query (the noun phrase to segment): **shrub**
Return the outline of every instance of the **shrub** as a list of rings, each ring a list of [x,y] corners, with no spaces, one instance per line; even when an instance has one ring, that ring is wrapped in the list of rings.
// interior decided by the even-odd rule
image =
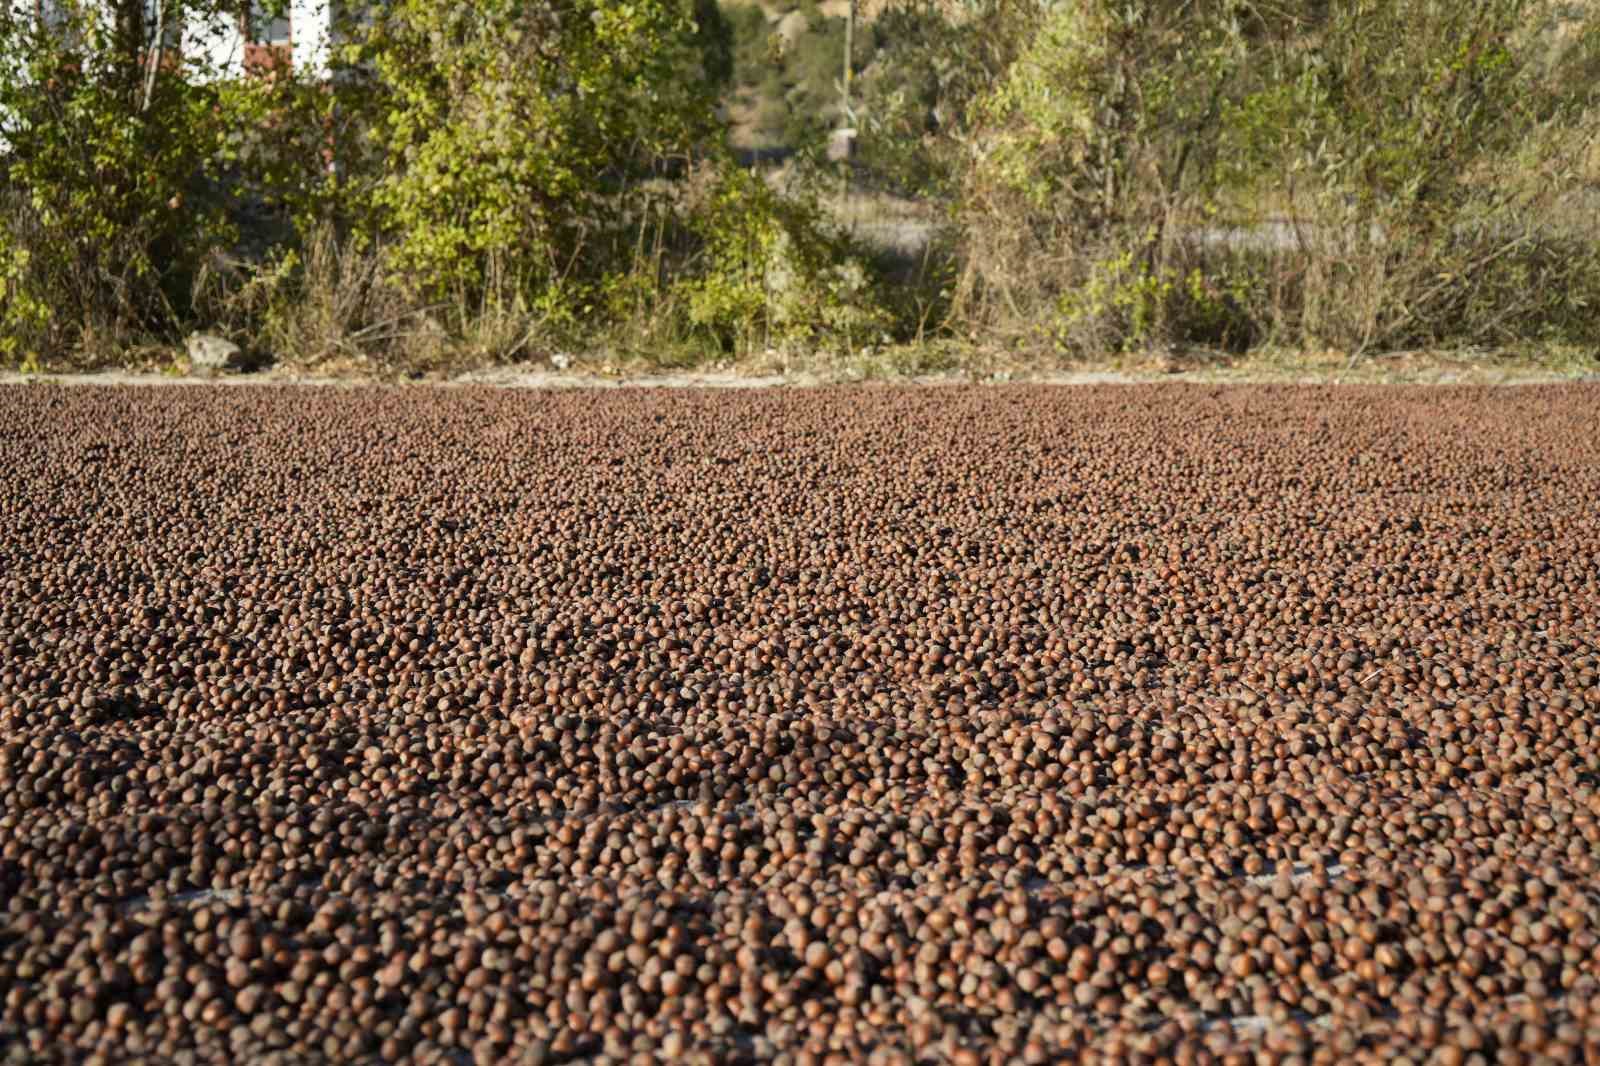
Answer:
[[[856,166],[860,178],[893,193],[945,201],[953,199],[970,145],[969,111],[973,102],[990,91],[1019,53],[1027,19],[1014,16],[1012,0],[987,0],[965,5],[958,17],[945,5],[905,1],[886,7],[871,26],[871,63],[862,62],[856,84],[858,127]]]
[[[428,309],[407,298],[390,278],[382,251],[359,239],[341,236],[332,225],[324,222],[289,244],[278,245],[263,260],[242,269],[213,268],[204,273],[196,294],[197,309],[211,322],[282,364],[309,367],[332,363],[378,368],[415,363],[419,345],[438,346],[428,324]]]
[[[771,68],[772,38],[765,13],[760,5],[755,3],[738,3],[731,6],[723,13],[732,38],[732,61],[733,75],[739,85],[750,88],[760,85]]]
[[[703,244],[678,284],[690,323],[725,351],[745,354],[762,348],[835,343],[847,349],[885,341],[892,324],[867,262],[846,238],[829,230],[816,203],[798,195],[780,196],[753,173],[728,167],[718,175],[705,197],[691,208],[688,224]]]
[[[1280,75],[1242,95],[1225,121],[1225,159],[1250,160],[1252,173],[1228,176],[1233,186],[1257,201],[1276,194],[1299,224],[1293,239],[1270,264],[1288,296],[1263,309],[1264,329],[1300,344],[1329,344],[1355,352],[1440,345],[1501,345],[1521,335],[1580,342],[1600,337],[1589,309],[1600,294],[1600,230],[1569,212],[1583,185],[1580,162],[1594,143],[1595,84],[1591,76],[1597,28],[1592,15],[1577,22],[1578,33],[1559,49],[1534,28],[1548,24],[1565,7],[1536,0],[1494,0],[1464,5],[1388,0],[1382,4],[1335,4],[1316,17],[1302,16],[1290,41],[1315,35],[1317,49],[1266,36],[1257,50]]]
[[[977,322],[1079,353],[1177,343],[1239,348],[1262,342],[1339,347],[1354,352],[1416,346],[1489,344],[1538,333],[1573,343],[1598,335],[1589,308],[1600,293],[1594,228],[1571,212],[1561,227],[1550,225],[1580,189],[1579,162],[1593,145],[1594,79],[1572,76],[1594,66],[1593,18],[1556,53],[1536,31],[1557,7],[1542,0],[1496,0],[1460,6],[1427,0],[1312,0],[1267,8],[1214,0],[1177,4],[1154,0],[1085,0],[1080,4],[1017,6],[1010,17],[1032,27],[1028,45],[976,109],[975,150],[963,173],[964,308]]]
[[[499,0],[467,6],[400,0],[387,7],[350,57],[371,67],[379,86],[380,114],[372,129],[383,150],[372,197],[379,230],[390,237],[393,262],[400,277],[422,297],[462,302],[534,300],[566,282],[600,276],[627,223],[623,200],[629,188],[706,138],[711,113],[704,80],[685,77],[680,61],[694,23],[662,0],[618,4],[586,0],[575,5]]]
[[[1035,7],[1027,15],[1037,30],[995,90],[977,103],[981,152],[963,177],[967,264],[963,293],[971,312],[988,321],[1043,333],[1044,338],[1079,352],[1163,342],[1175,333],[1174,303],[1207,288],[1186,283],[1192,267],[1173,224],[1187,222],[1212,195],[1217,121],[1223,102],[1246,68],[1248,49],[1227,3],[1166,4],[1155,0],[1088,0],[1080,4]]]
[[[397,3],[351,23],[340,70],[331,86],[307,86],[290,79],[232,89],[292,130],[335,127],[332,172],[294,168],[293,138],[240,136],[240,180],[294,223],[267,258],[212,287],[209,304],[240,333],[265,339],[296,362],[345,357],[407,369],[527,357],[543,343],[591,341],[618,323],[603,319],[624,302],[615,294],[656,292],[670,259],[687,241],[681,221],[661,209],[663,191],[680,183],[695,152],[716,151],[710,91],[728,72],[725,24],[690,18],[707,7],[701,0],[569,6],[507,0],[469,8]],[[656,255],[640,258],[640,243],[654,227]]]
[[[180,67],[174,56],[176,19],[204,20],[212,11],[202,4],[111,4],[64,0],[50,20],[8,13],[0,28],[0,169],[0,278],[5,290],[0,312],[0,357],[38,361],[43,354],[74,351],[90,356],[171,334],[184,317],[198,265],[207,252],[231,241],[227,190],[219,184],[219,148],[230,121],[223,100],[193,63]]]

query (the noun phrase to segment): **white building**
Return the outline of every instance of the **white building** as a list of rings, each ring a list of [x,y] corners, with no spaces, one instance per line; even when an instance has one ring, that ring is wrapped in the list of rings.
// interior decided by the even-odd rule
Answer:
[[[259,0],[238,6],[239,14],[218,13],[201,18],[190,11],[180,26],[162,24],[175,3],[160,4],[158,0],[143,0],[146,37],[153,48],[158,38],[196,74],[226,78],[242,76],[254,63],[288,60],[296,71],[314,75],[328,72],[331,29],[330,4],[337,0],[288,0],[284,16],[267,17]],[[40,19],[57,26],[70,24],[67,12],[77,7],[89,17],[109,16],[116,0],[0,0],[11,8],[12,17],[19,20]]]
[[[268,58],[269,52],[288,58],[293,70],[314,76],[326,74],[329,68],[331,41],[330,0],[289,0],[285,16],[267,18],[261,12],[259,2],[252,3],[250,17],[212,19],[210,25],[185,26],[183,33],[183,56],[203,60],[196,65],[216,71],[221,77],[243,76],[246,66]]]
[[[288,0],[284,16],[265,17],[259,0],[249,2],[249,16],[244,15],[245,2],[241,0],[238,15],[220,13],[201,18],[191,13],[180,26],[166,25],[163,16],[179,4],[170,0],[164,13],[154,0],[143,0],[145,33],[151,49],[161,40],[163,62],[179,62],[188,77],[199,79],[229,79],[243,77],[250,70],[287,62],[296,73],[319,77],[329,74],[332,51],[332,10],[341,0]],[[15,25],[38,19],[69,32],[72,21],[67,13],[75,9],[85,18],[110,17],[115,0],[0,0],[0,20],[9,15]],[[8,115],[0,111],[0,155],[10,150]],[[0,76],[15,84],[26,78],[23,70],[10,68],[0,56]]]

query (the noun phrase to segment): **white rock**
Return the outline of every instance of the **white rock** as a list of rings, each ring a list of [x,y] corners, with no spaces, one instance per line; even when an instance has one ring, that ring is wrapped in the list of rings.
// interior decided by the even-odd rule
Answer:
[[[239,346],[231,341],[213,334],[195,333],[186,338],[186,351],[192,367],[205,370],[222,370],[237,367],[240,360],[241,350]]]
[[[781,51],[788,53],[808,28],[808,20],[805,14],[797,9],[779,17],[774,28],[774,35],[779,38]]]

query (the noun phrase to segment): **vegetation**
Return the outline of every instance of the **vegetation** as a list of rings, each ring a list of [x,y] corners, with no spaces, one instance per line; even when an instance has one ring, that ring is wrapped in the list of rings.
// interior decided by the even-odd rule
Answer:
[[[977,0],[963,5],[901,0],[857,27],[852,58],[858,153],[844,175],[821,154],[828,132],[847,121],[839,96],[845,20],[810,1],[783,11],[736,0],[498,0],[463,6],[396,0],[349,14],[331,78],[278,66],[241,79],[180,48],[178,35],[233,17],[225,0],[62,0],[56,19],[0,14],[0,361],[13,365],[136,360],[197,330],[221,332],[282,362],[421,369],[530,358],[557,348],[681,363],[775,351],[895,351],[974,337],[1027,358],[1087,358],[1148,349],[1339,349],[1352,357],[1417,348],[1498,349],[1527,344],[1600,351],[1600,238],[1592,211],[1600,37],[1587,7],[1542,0],[1287,0]],[[734,142],[794,149],[780,176],[741,169]],[[911,247],[878,237],[863,208],[913,218]],[[841,211],[840,178],[857,193]]]
[[[1595,146],[1595,22],[1589,18],[1559,40],[1550,35],[1558,8],[1532,0],[1493,0],[1465,5],[1424,0],[1261,6],[1224,0],[1177,3],[1088,0],[1036,10],[1031,41],[977,106],[979,154],[962,176],[967,310],[987,323],[1082,352],[1173,343],[1240,349],[1262,344],[1336,347],[1355,353],[1427,346],[1504,345],[1529,337],[1590,346],[1600,339],[1593,310],[1600,293],[1600,266],[1584,167]]]
[[[186,311],[188,286],[208,250],[232,240],[216,179],[229,124],[221,106],[225,93],[214,86],[192,84],[162,58],[171,34],[144,19],[140,5],[108,9],[86,4],[68,7],[60,21],[23,18],[8,10],[0,43],[0,198],[0,358],[35,363],[43,355],[70,349],[116,348],[177,329]]]
[[[715,122],[716,93],[731,75],[732,38],[708,4],[669,0],[546,2],[504,0],[462,7],[401,0],[351,14],[332,78],[315,80],[281,65],[268,74],[229,80],[200,60],[149,59],[161,29],[131,0],[114,5],[68,3],[53,22],[7,21],[0,52],[19,74],[0,93],[7,152],[0,167],[5,209],[0,275],[5,287],[2,357],[25,366],[56,358],[92,359],[175,342],[191,329],[219,329],[278,358],[310,363],[344,359],[412,367],[524,357],[558,344],[744,352],[753,344],[855,344],[886,325],[857,251],[802,195],[778,196],[737,169]],[[166,26],[220,22],[226,10],[171,0],[159,11]]]

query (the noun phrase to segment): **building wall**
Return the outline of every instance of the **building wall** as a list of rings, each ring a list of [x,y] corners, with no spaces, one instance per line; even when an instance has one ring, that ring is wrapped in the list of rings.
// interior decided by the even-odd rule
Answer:
[[[224,78],[243,76],[245,72],[245,34],[241,18],[219,13],[201,19],[191,14],[169,39],[180,46],[182,55],[192,66]],[[289,18],[292,62],[296,70],[316,76],[327,72],[330,58],[329,0],[289,0]],[[0,8],[19,20],[54,17],[58,4],[53,0],[0,0]],[[112,0],[94,0],[103,10],[108,9]],[[146,0],[147,7],[153,11],[154,0]]]
[[[222,79],[240,78],[246,75],[246,37],[241,19],[225,13],[202,18],[190,17],[166,34],[169,43],[176,46],[192,76],[198,73]],[[331,56],[330,0],[289,0],[290,58],[294,71],[314,78],[328,75]],[[57,18],[59,7],[56,0],[0,0],[0,19],[10,18],[19,22]],[[0,59],[0,76],[14,81],[25,76],[20,69],[7,69]],[[0,114],[0,154],[11,148],[5,135],[6,115]],[[89,0],[108,13],[111,0]]]
[[[331,54],[330,0],[290,0],[290,17],[293,64],[295,70],[319,77],[329,73]]]
[[[288,14],[291,61],[294,71],[316,77],[328,73],[331,52],[330,35],[329,0],[290,0]],[[215,70],[224,78],[243,76],[245,72],[246,41],[241,20],[219,16],[186,28],[184,48],[186,56],[205,57],[202,65]]]

